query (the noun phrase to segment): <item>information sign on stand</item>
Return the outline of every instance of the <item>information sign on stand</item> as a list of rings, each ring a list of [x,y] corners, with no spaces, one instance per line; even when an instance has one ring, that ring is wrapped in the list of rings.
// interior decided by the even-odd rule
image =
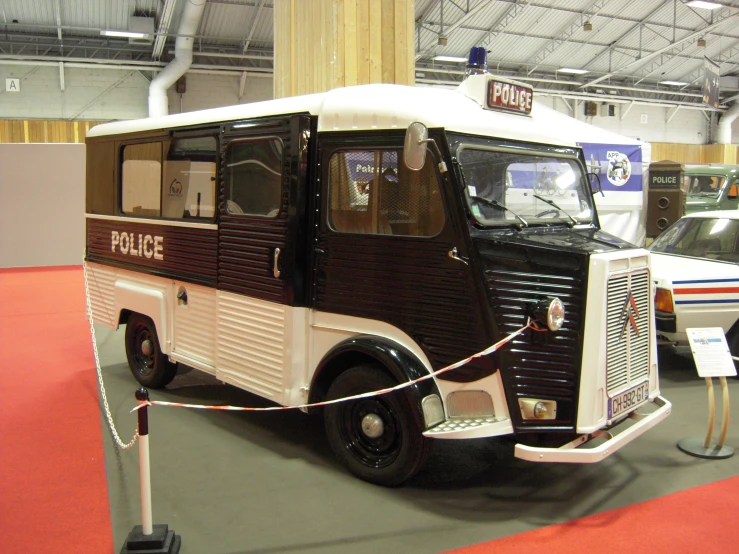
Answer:
[[[691,437],[680,440],[677,445],[680,450],[690,455],[703,458],[716,459],[724,459],[733,456],[734,448],[724,445],[728,428],[730,408],[728,388],[726,380],[726,376],[736,376],[737,372],[722,329],[718,328],[686,328],[691,349],[699,376],[705,378],[708,391],[709,419],[707,434],[704,441],[697,437]],[[715,420],[715,402],[712,377],[719,377],[722,391],[722,405],[723,409],[721,430],[719,438],[715,444],[711,442]]]

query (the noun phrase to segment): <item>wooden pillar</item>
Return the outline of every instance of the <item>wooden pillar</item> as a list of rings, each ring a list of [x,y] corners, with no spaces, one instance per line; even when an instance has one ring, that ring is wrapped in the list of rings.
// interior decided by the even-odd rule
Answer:
[[[276,0],[274,10],[275,39],[274,46],[274,98],[322,92],[335,88],[360,84],[381,83],[414,84],[415,74],[414,41],[414,0]]]

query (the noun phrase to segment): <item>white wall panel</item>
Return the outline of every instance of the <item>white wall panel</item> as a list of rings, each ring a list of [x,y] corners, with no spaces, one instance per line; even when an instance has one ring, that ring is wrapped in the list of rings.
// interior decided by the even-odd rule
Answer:
[[[574,117],[579,120],[616,133],[648,142],[661,142],[695,144],[707,144],[709,124],[702,111],[681,109],[667,122],[672,111],[667,108],[645,105],[634,105],[621,120],[622,115],[626,110],[629,104],[616,104],[615,116],[600,115],[591,117],[585,117],[583,102],[578,102]],[[538,101],[572,117],[572,112],[560,98],[538,96]],[[567,99],[568,104],[574,108],[576,101]],[[642,124],[642,114],[646,114],[647,122]],[[734,142],[739,142],[738,134]],[[600,110],[602,104],[598,102]]]
[[[10,66],[0,65],[0,119],[22,118],[27,119],[65,119],[88,120],[131,119],[147,116],[148,107],[148,80],[137,71],[65,69],[65,90],[61,91],[58,67]],[[21,79],[20,92],[8,92],[4,90],[5,78],[17,78]]]
[[[148,95],[151,72],[144,72],[123,70],[66,68],[64,72],[65,91],[61,90],[58,67],[0,65],[0,119],[68,119],[105,121],[143,118],[148,116]],[[220,75],[187,74],[187,92],[180,97],[173,88],[169,91],[170,113],[175,113],[263,100],[272,99],[272,78],[247,77],[242,98],[239,98],[240,76]],[[21,79],[20,92],[9,92],[4,89],[6,77]]]
[[[272,78],[255,77],[246,79],[243,98],[239,99],[240,85],[240,80],[239,76],[221,75],[187,74],[186,79],[186,92],[180,97],[173,86],[168,93],[169,100],[170,114],[194,111],[198,110],[273,99],[273,83]]]
[[[0,144],[0,267],[27,267],[61,265],[81,265],[84,246],[84,197],[85,169],[84,160],[85,146],[81,144]],[[0,97],[0,105],[5,100]]]

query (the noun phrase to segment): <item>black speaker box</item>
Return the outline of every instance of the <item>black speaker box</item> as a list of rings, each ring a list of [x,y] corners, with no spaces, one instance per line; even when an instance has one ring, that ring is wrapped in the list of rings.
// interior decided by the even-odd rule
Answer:
[[[685,194],[683,190],[679,188],[651,188],[648,192],[648,200],[646,230],[648,239],[657,237],[660,233],[673,224],[684,215],[685,199]]]

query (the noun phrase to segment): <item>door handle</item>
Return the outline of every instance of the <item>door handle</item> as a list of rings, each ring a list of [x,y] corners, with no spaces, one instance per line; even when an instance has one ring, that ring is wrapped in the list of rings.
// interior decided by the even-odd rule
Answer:
[[[178,306],[187,306],[188,299],[187,296],[187,292],[185,288],[181,286],[176,296],[177,300]]]
[[[274,254],[273,273],[273,274],[275,278],[279,278],[280,276],[279,262],[280,248],[275,248]]]
[[[452,247],[454,248],[448,252],[448,256],[451,258],[461,262],[465,264],[465,265],[469,265],[469,264],[468,260],[462,257],[458,256],[458,252],[456,247]]]

